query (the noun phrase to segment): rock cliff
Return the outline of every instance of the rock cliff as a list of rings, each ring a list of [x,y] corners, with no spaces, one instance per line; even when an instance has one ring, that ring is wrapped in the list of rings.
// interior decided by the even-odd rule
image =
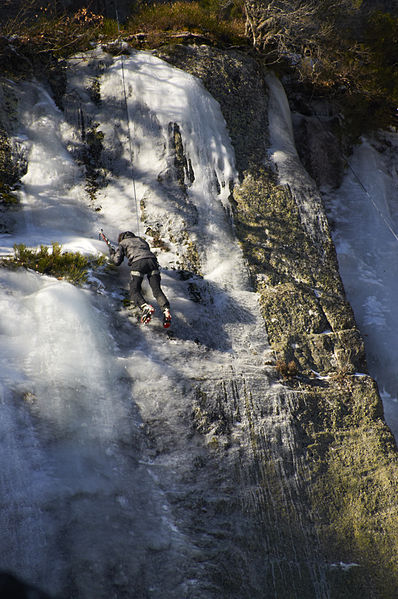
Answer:
[[[342,286],[331,236],[317,186],[297,160],[297,169],[286,176],[269,156],[271,122],[268,118],[269,101],[276,101],[272,96],[272,81],[255,60],[236,51],[222,52],[207,47],[191,48],[178,46],[158,53],[161,57],[201,78],[207,88],[220,103],[233,142],[241,181],[233,191],[235,229],[248,264],[254,285],[258,292],[268,335],[276,357],[276,367],[284,381],[289,400],[282,408],[294,431],[303,465],[300,487],[308,501],[307,514],[319,539],[321,550],[332,565],[328,574],[331,597],[394,597],[397,585],[397,504],[398,456],[395,441],[383,420],[383,410],[376,384],[367,374],[364,346]],[[269,462],[260,427],[255,427],[253,434],[253,454],[260,467],[259,489],[270,485],[270,473],[264,466]],[[301,155],[311,156],[311,146],[301,139]],[[336,140],[332,141],[337,164],[341,161],[336,150]],[[288,596],[278,587],[278,597]],[[355,567],[344,567],[343,563],[356,563]]]
[[[250,53],[199,46],[176,45],[155,51],[158,57],[200,79],[220,105],[234,149],[239,180],[229,188],[234,234],[239,241],[252,287],[256,291],[264,323],[247,320],[223,321],[221,312],[214,317],[214,297],[220,297],[229,311],[236,305],[214,286],[201,281],[199,252],[205,244],[200,238],[197,207],[189,204],[187,189],[196,177],[184,149],[186,143],[176,116],[165,143],[161,126],[146,105],[135,104],[143,132],[140,142],[153,141],[167,164],[140,205],[141,217],[151,237],[159,236],[159,249],[175,246],[181,263],[171,282],[187,295],[184,308],[193,312],[192,300],[208,319],[193,341],[191,327],[181,325],[178,349],[159,340],[154,364],[149,359],[154,346],[129,329],[119,316],[111,318],[127,363],[135,342],[144,368],[137,376],[135,362],[129,366],[143,423],[140,432],[128,430],[115,442],[110,454],[122,447],[122,475],[144,489],[133,523],[138,531],[140,518],[157,528],[147,510],[145,490],[149,476],[138,476],[141,455],[157,467],[156,482],[161,490],[156,508],[165,527],[164,504],[178,524],[178,531],[157,535],[149,526],[143,531],[138,559],[123,570],[118,562],[106,575],[124,597],[151,597],[151,580],[167,581],[163,597],[179,599],[173,577],[185,578],[186,598],[265,599],[324,599],[395,598],[398,581],[398,456],[395,441],[383,420],[383,408],[375,382],[367,375],[365,349],[342,285],[328,223],[316,183],[317,177],[334,178],[341,170],[337,141],[328,134],[335,162],[327,173],[318,165],[326,160],[315,147],[319,140],[315,124],[303,119],[295,124],[300,137],[299,152],[313,179],[300,161],[294,143],[288,107],[281,85]],[[97,131],[95,157],[88,136],[79,140],[91,159],[91,170],[86,168],[87,184],[103,169],[108,181],[123,176],[126,167],[111,174],[111,147],[105,162],[104,133],[107,124],[100,108],[100,76],[115,62],[115,47],[111,56],[79,61],[69,85],[82,85],[81,95],[66,87],[63,74],[51,82],[58,107],[66,107],[79,122],[90,112]],[[13,193],[27,165],[10,144],[12,107],[2,99],[0,118],[0,193],[5,204],[8,193]],[[225,347],[240,326],[256,343],[242,346],[238,367]],[[106,509],[118,501],[128,522],[128,502],[117,485],[116,500],[107,489],[112,474],[106,471]],[[66,501],[85,500],[85,511],[75,507],[76,530],[86,539],[78,514],[92,514],[89,493],[76,494]],[[90,570],[78,555],[74,563],[73,593],[79,588],[79,577],[90,581]],[[268,337],[272,350],[265,364],[256,346],[262,346],[261,334]],[[180,238],[171,235],[170,213],[181,223]],[[158,219],[153,224],[147,214],[151,201],[157,201]],[[129,548],[124,519],[117,521],[118,533]],[[284,119],[288,137],[282,138],[274,119]],[[120,116],[119,130],[108,137],[120,140],[125,123]],[[159,398],[157,375],[163,379],[165,397]],[[92,70],[84,74],[91,86],[81,84],[86,61]],[[107,570],[95,557],[93,572]],[[217,370],[209,357],[211,351],[220,359]],[[247,313],[253,314],[252,295],[247,300]],[[62,533],[73,547],[73,539],[64,526]],[[154,372],[153,378],[145,375],[148,363]],[[114,110],[122,112],[123,102],[115,103]],[[121,400],[128,396],[126,379]],[[188,370],[185,363],[194,364],[195,374]],[[211,217],[203,209],[202,222]],[[174,374],[172,383],[163,372]],[[159,200],[166,197],[167,210]],[[109,313],[116,303],[105,306]],[[223,326],[230,326],[224,338]]]

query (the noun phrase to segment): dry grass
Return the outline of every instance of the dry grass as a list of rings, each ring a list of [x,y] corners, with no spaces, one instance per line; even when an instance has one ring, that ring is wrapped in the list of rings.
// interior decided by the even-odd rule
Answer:
[[[242,11],[241,17],[221,17],[219,11],[211,7],[206,7],[198,2],[179,2],[149,6],[144,8],[138,13],[133,15],[127,22],[126,31],[131,34],[143,33],[147,35],[147,42],[150,46],[151,40],[157,45],[161,40],[166,41],[174,34],[184,31],[207,36],[213,43],[236,44],[248,43],[245,34],[245,23]]]

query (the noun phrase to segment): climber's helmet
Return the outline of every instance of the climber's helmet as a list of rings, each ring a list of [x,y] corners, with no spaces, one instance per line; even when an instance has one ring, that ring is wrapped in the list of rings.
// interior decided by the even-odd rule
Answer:
[[[119,234],[118,241],[119,243],[124,239],[128,237],[135,237],[135,234],[130,231],[125,231],[127,232],[122,232]]]

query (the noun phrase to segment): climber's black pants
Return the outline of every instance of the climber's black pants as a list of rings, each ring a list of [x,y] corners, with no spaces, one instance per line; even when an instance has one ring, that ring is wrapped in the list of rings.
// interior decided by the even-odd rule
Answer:
[[[161,309],[169,308],[169,302],[162,290],[160,285],[161,279],[159,270],[159,266],[155,258],[145,258],[140,260],[133,262],[131,266],[130,297],[131,302],[140,307],[145,303],[147,303],[144,297],[143,298],[141,287],[144,276],[147,276],[153,294]]]

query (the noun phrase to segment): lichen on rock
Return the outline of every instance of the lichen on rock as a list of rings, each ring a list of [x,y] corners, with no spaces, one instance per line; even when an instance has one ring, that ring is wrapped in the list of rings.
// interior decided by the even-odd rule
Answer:
[[[265,319],[270,340],[276,350],[278,359],[288,361],[295,360],[302,371],[314,370],[323,373],[343,368],[353,371],[366,369],[364,348],[355,324],[352,312],[347,302],[337,269],[337,264],[330,239],[325,240],[326,253],[320,254],[319,249],[302,226],[299,211],[288,187],[277,185],[273,176],[264,169],[257,169],[245,175],[242,184],[234,190],[236,231],[247,259],[254,283],[260,297],[260,304]]]

